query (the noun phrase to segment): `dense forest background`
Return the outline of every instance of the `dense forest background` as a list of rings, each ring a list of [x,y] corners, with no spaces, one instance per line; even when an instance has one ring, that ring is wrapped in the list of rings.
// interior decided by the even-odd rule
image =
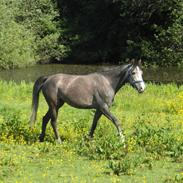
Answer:
[[[183,66],[183,0],[159,0],[155,1],[151,0],[62,0],[0,0],[0,68],[7,69],[32,65],[38,62],[43,63],[57,62],[62,63],[78,63],[85,64],[108,63],[120,63],[125,61],[130,58],[142,58],[148,66],[154,64],[161,66]]]

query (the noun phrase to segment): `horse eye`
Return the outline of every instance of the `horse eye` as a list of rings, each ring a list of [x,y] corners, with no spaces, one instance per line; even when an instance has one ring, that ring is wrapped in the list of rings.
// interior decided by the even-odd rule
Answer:
[[[132,72],[132,75],[135,75],[135,72]]]

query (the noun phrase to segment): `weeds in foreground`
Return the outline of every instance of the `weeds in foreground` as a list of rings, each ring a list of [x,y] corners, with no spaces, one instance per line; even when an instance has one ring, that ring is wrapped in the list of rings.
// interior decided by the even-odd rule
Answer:
[[[176,176],[172,178],[173,177],[169,177],[164,180],[164,183],[182,183],[183,181],[183,174],[177,174]]]
[[[115,161],[113,160],[109,161],[109,167],[115,175],[131,175],[135,174],[136,171],[138,167],[144,167],[144,166],[151,170],[153,166],[153,158],[149,156],[149,157],[144,154],[146,156],[142,156],[142,154],[127,154],[129,155],[125,156],[122,160]]]
[[[122,119],[126,135],[126,140],[127,148],[123,148],[125,144],[121,143],[112,124],[102,117],[95,133],[94,139],[90,141],[85,137],[88,132],[93,114],[93,111],[82,113],[66,107],[67,112],[63,110],[59,119],[62,122],[60,126],[60,133],[64,141],[60,148],[65,151],[69,150],[80,156],[95,160],[103,160],[107,162],[107,166],[112,174],[119,175],[134,175],[137,169],[144,167],[148,169],[153,169],[153,161],[169,157],[173,162],[183,162],[183,133],[182,112],[181,114],[183,104],[181,88],[176,90],[172,85],[169,90],[167,85],[159,89],[167,96],[165,96],[158,90],[158,86],[149,85],[149,92],[144,93],[144,97],[140,96],[140,97],[127,86],[119,95],[120,99],[116,100],[112,109],[114,113]],[[30,105],[25,108],[18,107],[12,96],[16,93],[18,86],[15,84],[11,84],[9,98],[11,105],[3,104],[4,97],[0,97],[2,101],[0,104],[0,141],[6,144],[20,144],[32,146],[36,146],[39,154],[46,154],[58,147],[54,145],[54,138],[52,129],[48,128],[46,137],[44,145],[39,145],[38,138],[40,131],[40,123],[31,131],[28,126],[28,114],[30,109]],[[0,167],[8,165],[11,168],[7,170],[3,169],[3,175],[9,174],[8,170],[17,165],[16,160],[6,156],[5,158],[1,159]],[[27,101],[24,102],[26,94],[24,94],[23,100],[21,96],[15,99],[24,107]],[[129,89],[132,94],[131,98],[122,103],[120,100],[129,93]],[[178,177],[167,179],[167,182],[173,182],[173,180],[181,182],[182,178]],[[26,85],[21,88],[22,92],[25,90],[27,97],[31,97]],[[39,109],[42,111],[38,115],[39,122],[44,112],[43,109]],[[162,102],[162,105],[152,102],[156,99]],[[5,82],[6,88],[8,94],[8,84]],[[171,104],[166,102],[167,97]],[[0,92],[2,89],[2,82],[0,86]],[[44,109],[46,105],[42,102],[43,107]],[[60,151],[60,149],[54,151],[56,152]],[[150,109],[149,105],[153,105]]]

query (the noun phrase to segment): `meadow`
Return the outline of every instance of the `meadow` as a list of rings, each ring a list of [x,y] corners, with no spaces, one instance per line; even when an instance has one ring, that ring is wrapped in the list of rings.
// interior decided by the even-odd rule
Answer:
[[[146,91],[142,94],[138,94],[134,89],[127,85],[122,88],[116,97],[111,110],[120,121],[126,136],[127,149],[120,141],[114,126],[109,120],[104,117],[101,118],[95,132],[94,139],[91,141],[87,138],[94,112],[93,110],[84,110],[76,109],[66,105],[59,111],[58,124],[59,129],[63,142],[62,144],[55,144],[54,135],[50,124],[48,124],[45,142],[40,143],[38,139],[41,128],[41,122],[43,116],[47,110],[47,104],[41,94],[40,99],[37,122],[34,129],[29,129],[28,123],[31,112],[32,83],[20,83],[0,81],[0,182],[13,183],[21,183],[25,182],[29,183],[40,182],[48,183],[57,182],[85,182],[98,182],[153,183],[183,183],[183,86],[178,87],[174,84],[163,85],[147,84]]]

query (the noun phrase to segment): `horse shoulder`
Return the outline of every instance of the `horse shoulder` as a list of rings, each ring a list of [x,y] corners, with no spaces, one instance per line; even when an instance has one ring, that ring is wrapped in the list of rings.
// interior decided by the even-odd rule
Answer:
[[[111,84],[109,80],[109,79],[104,76],[99,74],[99,78],[98,78],[99,80],[97,84],[97,91],[100,96],[104,102],[108,104],[109,105],[111,105],[114,98],[115,93],[114,89],[113,89]]]

